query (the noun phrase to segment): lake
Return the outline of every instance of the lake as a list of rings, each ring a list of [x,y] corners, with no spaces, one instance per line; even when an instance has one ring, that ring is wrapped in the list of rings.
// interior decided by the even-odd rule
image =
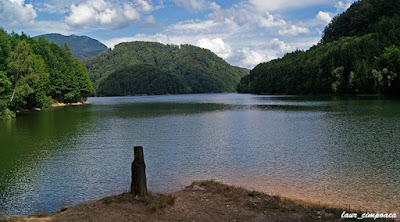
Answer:
[[[222,182],[296,199],[337,206],[384,212],[400,213],[400,100],[375,97],[350,97],[264,96],[245,94],[201,94],[197,95],[173,95],[133,97],[89,98],[90,105],[49,109],[20,115],[16,120],[0,121],[0,215],[9,216],[34,214],[40,212],[50,212],[82,202],[128,191],[131,179],[130,168],[133,157],[133,146],[140,145],[144,147],[148,187],[154,192],[169,192],[184,188],[195,180],[214,179]]]

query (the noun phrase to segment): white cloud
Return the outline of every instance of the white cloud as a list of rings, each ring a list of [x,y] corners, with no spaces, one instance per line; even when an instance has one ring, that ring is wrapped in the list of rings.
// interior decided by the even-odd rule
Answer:
[[[201,38],[203,39],[199,39],[196,44],[198,47],[205,48],[210,50],[216,54],[220,57],[224,59],[226,59],[231,56],[232,50],[229,44],[226,44],[221,38],[217,38],[211,39]]]
[[[140,7],[141,11],[145,12],[149,12],[155,9],[154,8],[149,2],[148,2],[144,0],[136,0],[137,3]]]
[[[291,36],[295,36],[301,34],[306,34],[310,33],[310,30],[308,28],[304,27],[302,27],[294,25],[290,25],[289,27],[278,31],[279,35],[283,35],[284,36],[286,35]]]
[[[323,22],[325,24],[331,23],[329,22],[333,19],[332,18],[329,12],[327,12],[319,11],[317,15],[316,14],[316,19],[319,21]]]
[[[78,32],[72,31],[70,27],[63,22],[61,21],[35,21],[35,23],[30,26],[31,31],[35,33],[41,34],[46,33],[57,33],[65,35],[75,34]],[[32,34],[34,33],[29,33]]]
[[[259,15],[254,13],[245,5],[237,5],[236,7],[228,8],[230,9],[217,10],[209,14],[208,17],[209,19],[214,21],[218,23],[233,24],[237,25],[238,26],[246,26],[258,21],[259,17]]]
[[[26,25],[33,24],[34,21],[37,16],[37,14],[35,10],[31,4],[25,4],[24,0],[0,0],[0,21],[3,25],[12,27],[18,25]]]
[[[83,2],[85,0],[48,0],[44,1],[33,1],[33,3],[35,7],[36,10],[40,12],[44,12],[52,14],[64,14],[69,12],[70,11],[69,9],[72,4],[78,4]]]
[[[191,32],[196,31],[209,31],[209,29],[217,25],[218,24],[211,20],[200,21],[188,20],[190,21],[180,22],[178,23],[170,26],[169,28],[168,26],[168,30],[181,31]]]
[[[293,9],[298,8],[303,8],[314,5],[323,5],[330,4],[332,0],[300,0],[302,1],[296,0],[267,0],[269,1],[263,0],[249,0],[249,1],[257,10],[264,11],[280,11]]]
[[[55,5],[51,4],[47,2],[43,2],[45,3],[38,3],[37,10],[41,12],[45,12],[53,14],[59,13],[63,14],[68,12],[69,11],[67,6],[61,7],[59,7]]]
[[[151,15],[147,15],[143,23],[139,25],[139,28],[161,28],[162,26],[162,24],[157,23],[157,22],[153,16]]]
[[[245,47],[237,50],[232,55],[228,60],[243,67],[252,68],[257,65],[263,62],[267,62],[269,61],[283,56],[285,53],[293,51],[294,47],[289,45],[283,41],[277,38],[273,38],[272,40],[264,42],[264,44],[254,48]]]
[[[266,12],[265,15],[261,16],[259,22],[258,20],[258,25],[261,27],[269,28],[280,27],[284,26],[287,24],[285,20],[281,19],[276,19],[273,15]]]
[[[222,7],[215,2],[210,2],[209,4],[209,8],[213,10],[220,10],[221,8]]]
[[[128,26],[134,22],[140,19],[140,13],[130,4],[126,3],[121,5],[121,4],[107,2],[103,0],[88,0],[78,5],[71,5],[71,11],[70,15],[65,18],[65,21],[68,26],[74,28],[88,28],[92,26],[97,27],[99,24],[102,28],[111,29],[118,29],[123,28]]]
[[[175,4],[186,9],[193,11],[199,11],[205,8],[206,6],[206,4],[204,0],[172,0],[176,3]]]
[[[237,57],[239,64],[244,67],[253,67],[258,64],[265,61],[270,60],[266,55],[255,50],[251,50],[250,48],[244,48],[237,51]]]
[[[277,38],[275,38],[270,41],[270,48],[275,51],[278,53],[276,54],[282,54],[288,52],[292,50],[292,48],[286,44],[286,43],[282,41]]]
[[[207,9],[216,10],[220,10],[221,8],[222,7],[215,2],[210,2],[206,0],[173,0],[173,2],[178,6],[187,9],[187,10],[195,12]]]
[[[347,0],[346,2],[340,1],[337,2],[336,7],[338,11],[343,11],[348,9],[354,1],[355,0]]]
[[[9,0],[10,2],[18,4],[19,6],[23,6],[24,4],[24,0]]]

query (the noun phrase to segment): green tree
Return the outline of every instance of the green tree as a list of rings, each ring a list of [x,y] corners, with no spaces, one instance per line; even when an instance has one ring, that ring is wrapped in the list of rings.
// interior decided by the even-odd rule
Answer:
[[[12,94],[10,101],[11,106],[15,107],[17,109],[21,109],[26,103],[24,98],[34,91],[28,84],[26,76],[32,73],[33,69],[32,68],[33,63],[32,58],[30,54],[30,50],[29,45],[25,40],[21,40],[17,45],[14,50],[10,54],[10,61],[8,64],[9,72],[13,87]]]
[[[9,37],[7,33],[2,29],[0,27],[0,71],[4,71],[7,70],[7,66],[9,58],[9,54],[11,50],[10,47]]]
[[[385,49],[381,56],[376,58],[376,66],[378,70],[374,69],[372,72],[375,82],[375,86],[379,91],[383,93],[396,94],[400,94],[400,80],[399,76],[400,72],[400,49],[393,45]]]

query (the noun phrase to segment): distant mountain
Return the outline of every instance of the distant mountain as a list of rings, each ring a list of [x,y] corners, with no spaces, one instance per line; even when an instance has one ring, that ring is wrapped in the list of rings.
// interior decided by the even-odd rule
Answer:
[[[50,34],[40,35],[45,37],[49,42],[53,42],[61,46],[62,46],[66,43],[67,43],[70,49],[73,56],[81,60],[81,59],[88,58],[95,56],[107,50],[107,46],[95,39],[85,36],[79,36],[75,35],[65,36],[60,34],[56,34],[52,33],[54,34]],[[41,36],[37,36],[33,39],[37,39]]]
[[[145,94],[208,93],[231,92],[236,91],[236,87],[242,77],[248,74],[243,68],[235,67],[230,65],[222,59],[209,50],[190,45],[164,45],[160,43],[150,42],[129,42],[116,45],[114,49],[83,61],[96,88],[97,95],[120,95]]]

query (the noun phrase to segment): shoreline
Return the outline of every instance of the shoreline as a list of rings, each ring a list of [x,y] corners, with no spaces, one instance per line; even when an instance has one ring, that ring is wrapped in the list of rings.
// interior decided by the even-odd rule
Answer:
[[[46,109],[52,108],[56,108],[70,106],[77,106],[90,104],[90,102],[86,101],[82,101],[84,102],[68,103],[61,103],[55,102],[53,103],[49,106],[48,107],[44,107],[40,108],[34,107],[30,109],[26,109],[19,111],[16,112],[16,114],[23,113],[27,113],[40,111]]]
[[[56,102],[51,104],[50,107],[53,108],[61,107],[70,106],[75,106],[84,105],[91,104],[87,101],[81,101],[83,102],[69,103],[60,103]]]
[[[251,191],[243,188],[224,184],[211,180],[209,181],[200,181],[194,182],[189,186],[181,190],[165,194],[157,194],[149,193],[147,196],[141,197],[134,196],[130,193],[125,193],[118,195],[106,197],[102,199],[81,203],[71,207],[60,209],[57,213],[49,214],[41,214],[29,217],[18,217],[6,219],[7,222],[22,221],[343,221],[343,217],[344,213],[349,213],[356,214],[360,217],[366,212],[362,212],[351,209],[338,208],[302,201],[298,201],[278,196],[274,196],[255,191]],[[396,221],[397,219],[385,220],[386,221]]]

